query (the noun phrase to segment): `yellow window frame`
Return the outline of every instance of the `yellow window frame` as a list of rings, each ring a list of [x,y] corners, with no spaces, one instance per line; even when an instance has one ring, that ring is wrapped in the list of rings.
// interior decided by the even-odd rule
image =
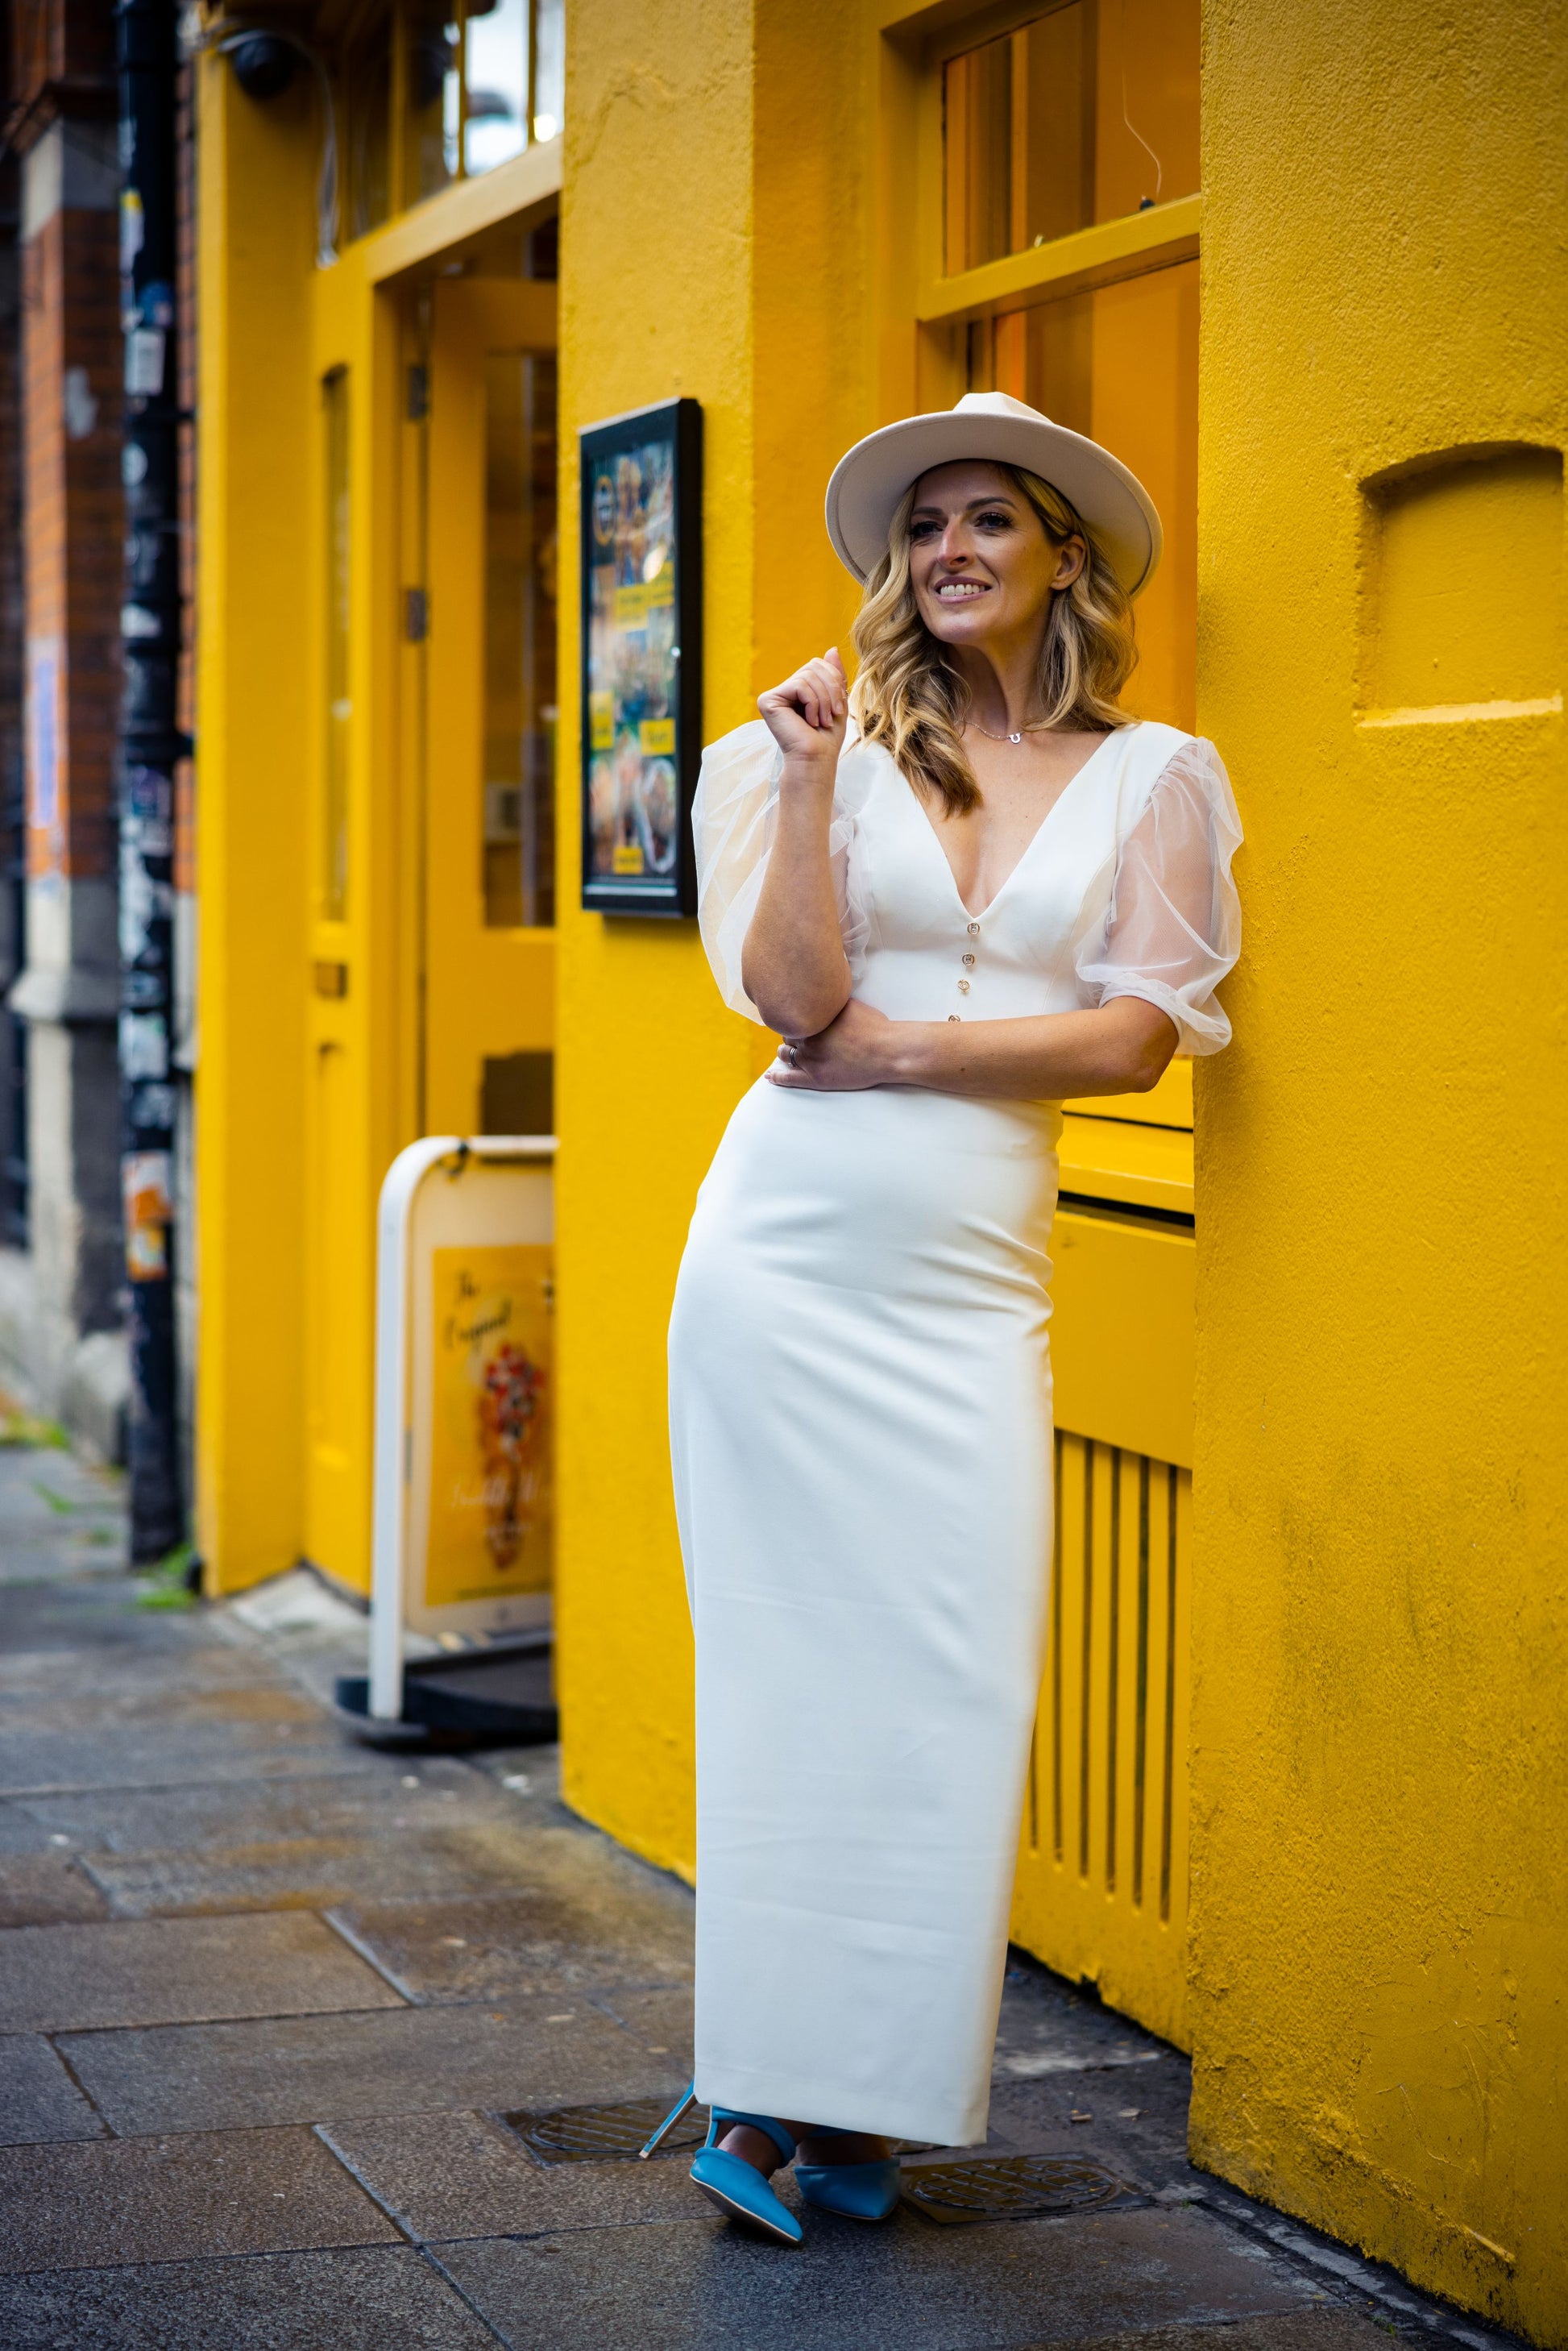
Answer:
[[[957,325],[1133,275],[1197,255],[1202,198],[1196,194],[1175,198],[960,273],[946,272],[943,214],[943,71],[953,57],[1021,28],[1049,11],[1039,0],[1009,0],[1009,5],[981,10],[942,26],[921,45],[916,99],[917,168],[915,319],[921,328]]]

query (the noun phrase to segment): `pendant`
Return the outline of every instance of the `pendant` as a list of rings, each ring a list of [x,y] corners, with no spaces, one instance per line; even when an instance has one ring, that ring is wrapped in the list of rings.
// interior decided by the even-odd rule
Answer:
[[[1007,736],[1006,739],[1014,744],[1022,743],[1022,732],[1018,733],[1011,733]]]

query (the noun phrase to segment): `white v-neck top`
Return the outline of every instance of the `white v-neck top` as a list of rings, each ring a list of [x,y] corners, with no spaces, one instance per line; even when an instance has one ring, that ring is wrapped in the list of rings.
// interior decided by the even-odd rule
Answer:
[[[920,801],[885,748],[850,738],[839,758],[829,844],[856,997],[897,1019],[1003,1019],[1092,1008],[1119,995],[1139,996],[1168,1013],[1186,1053],[1212,1053],[1230,1040],[1230,1025],[1213,993],[1240,952],[1240,911],[1229,863],[1242,836],[1230,785],[1212,744],[1147,720],[1108,733],[1061,793],[996,896],[978,914],[965,907],[940,838]],[[741,956],[774,837],[783,760],[763,722],[753,721],[706,751],[694,810],[701,935],[722,992],[732,1008],[758,1019],[741,982]]]

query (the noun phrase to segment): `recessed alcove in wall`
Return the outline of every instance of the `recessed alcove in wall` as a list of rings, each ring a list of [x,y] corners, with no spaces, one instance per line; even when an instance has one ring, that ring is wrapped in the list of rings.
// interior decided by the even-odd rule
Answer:
[[[1365,484],[1366,537],[1360,634],[1360,716],[1363,725],[1382,726],[1506,718],[1561,711],[1563,684],[1563,456],[1558,450],[1520,445],[1449,452]]]

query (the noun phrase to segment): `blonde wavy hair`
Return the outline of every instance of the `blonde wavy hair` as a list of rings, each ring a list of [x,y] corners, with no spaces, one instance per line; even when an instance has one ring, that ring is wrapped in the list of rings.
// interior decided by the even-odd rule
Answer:
[[[981,797],[961,739],[970,709],[970,692],[949,648],[929,631],[919,611],[910,575],[910,525],[917,485],[911,485],[893,517],[888,552],[868,578],[852,634],[859,665],[851,702],[865,741],[883,743],[917,791],[939,793],[951,814],[979,806]],[[1130,723],[1117,701],[1137,660],[1130,600],[1102,547],[1060,491],[1024,469],[1001,464],[996,468],[1037,514],[1049,539],[1058,548],[1075,534],[1084,540],[1086,559],[1076,581],[1052,595],[1037,680],[1042,721],[1106,732]]]

